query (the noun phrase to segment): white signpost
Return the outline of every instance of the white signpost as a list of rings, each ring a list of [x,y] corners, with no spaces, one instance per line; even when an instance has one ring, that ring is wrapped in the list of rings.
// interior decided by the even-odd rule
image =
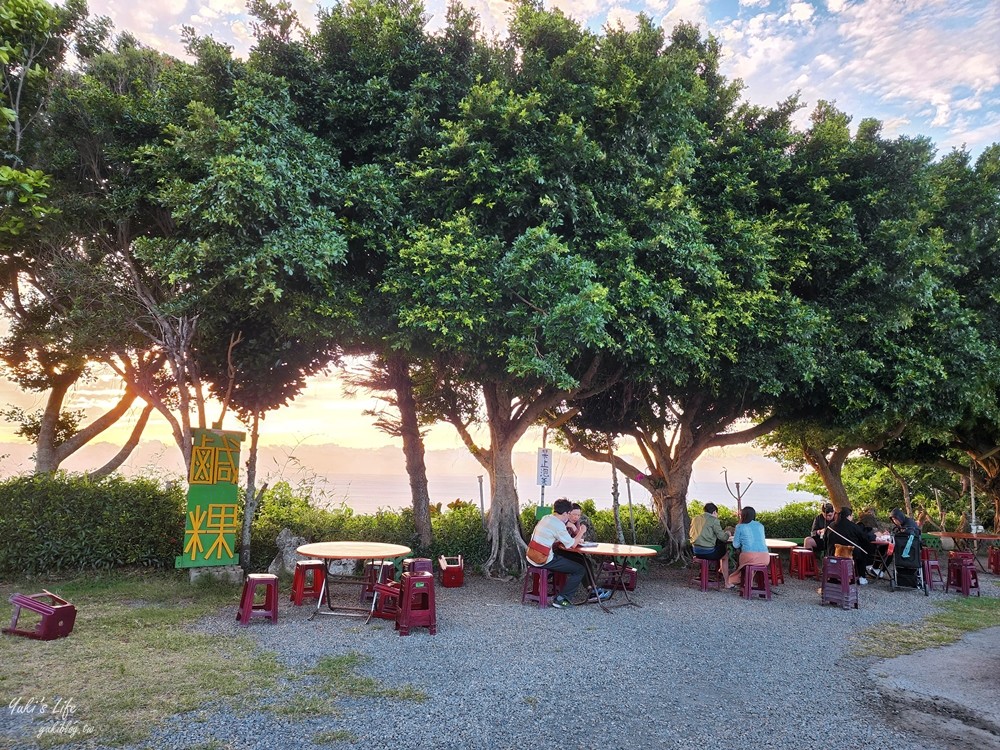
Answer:
[[[547,448],[539,448],[537,459],[537,473],[536,484],[541,486],[540,505],[544,506],[544,494],[546,486],[551,486],[552,482],[552,450]]]

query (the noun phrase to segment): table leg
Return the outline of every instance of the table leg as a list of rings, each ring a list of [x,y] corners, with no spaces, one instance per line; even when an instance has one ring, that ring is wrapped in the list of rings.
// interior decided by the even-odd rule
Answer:
[[[592,562],[589,555],[580,555],[582,556],[588,580],[592,591],[596,596],[599,588],[597,578],[594,571]],[[604,612],[611,613],[609,607],[597,595],[597,603]]]
[[[329,599],[328,583],[329,569],[329,560],[323,560],[324,566],[324,570],[323,579],[319,596],[317,600],[316,606],[313,612],[307,620],[312,620],[320,611],[324,597],[326,597],[328,606],[332,608]]]

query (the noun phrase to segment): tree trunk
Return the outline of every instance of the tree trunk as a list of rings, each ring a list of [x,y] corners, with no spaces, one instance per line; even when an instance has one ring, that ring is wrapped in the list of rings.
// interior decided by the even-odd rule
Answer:
[[[843,448],[836,448],[828,459],[822,450],[803,445],[803,451],[805,459],[821,478],[828,492],[830,501],[838,511],[843,507],[851,505],[842,478],[842,469],[851,449]]]
[[[651,477],[641,482],[650,491],[654,508],[665,534],[664,556],[670,561],[685,559],[689,545],[688,532],[690,525],[690,519],[687,508],[687,493],[693,469],[694,458],[689,461],[675,461],[658,477]]]
[[[486,572],[497,574],[508,574],[520,577],[525,571],[525,557],[526,547],[520,522],[518,495],[512,461],[514,442],[498,442],[494,439],[491,466],[487,468],[491,482],[491,506],[487,516],[487,529],[490,542],[490,555],[485,565]]]
[[[150,404],[146,404],[137,421],[128,440],[115,456],[99,469],[89,474],[91,478],[98,479],[106,477],[119,468],[131,454],[137,446],[154,407]]]
[[[251,572],[251,533],[252,525],[261,497],[266,492],[267,484],[263,485],[258,493],[255,487],[259,434],[259,412],[254,412],[251,430],[251,438],[247,460],[247,480],[244,509],[241,532],[239,563],[245,573]]]
[[[393,354],[387,360],[387,368],[391,384],[395,391],[397,405],[400,415],[400,435],[402,439],[405,464],[409,480],[415,525],[421,548],[428,549],[432,543],[432,530],[430,512],[430,500],[425,459],[425,452],[417,415],[417,407],[407,361],[401,355]]]
[[[55,381],[48,395],[40,424],[36,443],[35,464],[35,474],[53,473],[58,469],[59,463],[57,452],[57,436],[58,424],[64,401],[69,389],[79,376],[60,378]]]

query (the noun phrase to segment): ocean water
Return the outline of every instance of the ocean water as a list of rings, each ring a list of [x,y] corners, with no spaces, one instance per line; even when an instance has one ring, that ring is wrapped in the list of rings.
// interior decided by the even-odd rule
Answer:
[[[411,506],[410,489],[406,475],[349,475],[327,474],[314,477],[314,496],[318,504],[326,506],[345,504],[357,513],[370,513],[380,509],[398,509]],[[598,508],[612,508],[612,483],[589,477],[561,477],[544,490],[544,502],[548,504],[563,496],[575,502],[592,499]],[[775,510],[791,502],[820,501],[820,497],[804,492],[792,492],[784,485],[755,482],[748,490],[744,488],[742,503],[758,510]],[[477,477],[440,476],[428,479],[431,502],[445,505],[457,499],[479,504],[481,495]],[[736,508],[736,500],[727,489],[725,483],[691,482],[687,499],[714,503],[723,507]],[[630,492],[633,505],[651,506],[651,495],[637,483],[619,480],[619,504],[627,507]],[[520,505],[537,504],[543,499],[542,488],[526,481],[519,481],[518,486]],[[482,504],[488,510],[490,503],[490,487],[488,479],[484,475],[482,485]]]

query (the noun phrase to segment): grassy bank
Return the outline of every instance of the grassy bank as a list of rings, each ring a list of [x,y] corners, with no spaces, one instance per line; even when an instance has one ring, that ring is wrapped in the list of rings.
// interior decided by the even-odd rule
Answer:
[[[0,582],[0,595],[4,603],[13,592],[36,593],[47,587],[73,603],[79,612],[71,636],[49,642],[11,636],[0,637],[0,691],[9,712],[15,704],[37,721],[31,727],[40,747],[51,747],[87,739],[117,745],[139,741],[169,716],[196,711],[209,703],[224,702],[241,711],[270,710],[292,717],[336,713],[336,699],[346,696],[378,696],[391,699],[420,700],[425,696],[407,686],[387,687],[356,673],[364,658],[352,653],[324,659],[310,674],[294,675],[271,654],[258,649],[247,634],[217,636],[196,632],[192,625],[205,616],[221,612],[233,616],[239,592],[234,586],[207,581],[191,586],[185,573],[144,571],[89,575],[56,581]],[[0,732],[0,746],[8,746],[14,739]],[[0,619],[9,619],[10,605],[0,608]],[[19,627],[36,623],[23,613]],[[283,697],[277,701],[267,698],[276,692]],[[309,691],[294,689],[307,682]]]

